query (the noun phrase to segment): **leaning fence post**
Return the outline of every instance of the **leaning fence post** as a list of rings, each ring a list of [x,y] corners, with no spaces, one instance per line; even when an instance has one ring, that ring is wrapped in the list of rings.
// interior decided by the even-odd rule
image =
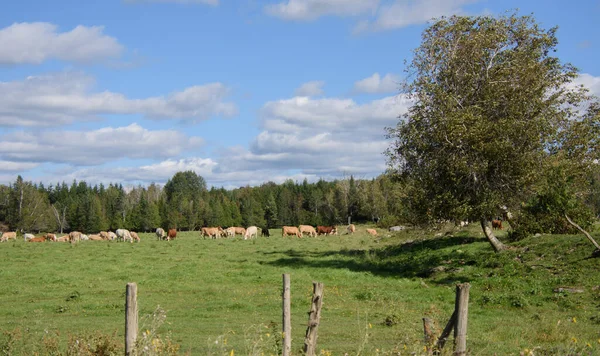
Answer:
[[[137,283],[128,283],[126,287],[125,326],[125,356],[133,355],[134,350],[138,332],[138,318],[137,295]]]
[[[456,322],[454,329],[454,355],[466,355],[467,322],[468,318],[468,307],[470,284],[468,283],[465,283],[456,285],[456,298],[455,302]]]
[[[283,356],[289,356],[291,351],[291,311],[290,288],[290,274],[283,274],[283,291],[282,295],[283,305],[282,307],[283,311],[283,320],[282,327],[283,341],[283,345],[282,352]]]
[[[311,308],[309,315],[308,327],[307,328],[304,346],[304,351],[305,355],[309,356],[313,356],[315,355],[317,340],[317,335],[320,318],[322,304],[323,292],[324,283],[313,282],[313,294]]]

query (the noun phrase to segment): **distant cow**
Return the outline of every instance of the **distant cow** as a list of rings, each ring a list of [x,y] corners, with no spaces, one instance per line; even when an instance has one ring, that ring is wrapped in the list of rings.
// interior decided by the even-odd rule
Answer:
[[[222,235],[223,229],[220,227],[203,227],[201,230],[201,236],[213,238],[213,239],[220,238]]]
[[[300,234],[302,237],[304,233],[310,234],[308,235],[315,238],[317,234],[315,229],[313,226],[307,225],[300,225],[299,228]]]
[[[56,235],[52,233],[49,233],[45,235],[46,239],[46,240],[51,241],[56,241],[57,239]]]
[[[80,241],[80,238],[82,233],[78,231],[74,231],[70,233],[69,234],[69,240],[72,242],[76,242]]]
[[[318,235],[329,235],[336,234],[337,236],[337,228],[334,226],[317,226],[317,227],[316,231]]]
[[[297,227],[293,226],[294,227],[287,226],[283,226],[282,229],[282,237],[284,237],[290,235],[294,235],[298,237],[302,237],[301,236],[300,232]]]
[[[168,230],[168,236],[167,234],[168,240],[172,240],[176,238],[177,234],[177,230],[173,228]]]
[[[105,240],[108,238],[103,238],[101,235],[97,234],[91,234],[93,235],[89,235],[88,238],[91,241],[100,241]],[[107,237],[109,236],[107,235],[106,235]]]
[[[371,235],[373,236],[377,236],[378,233],[377,233],[376,229],[372,229],[368,228],[367,230],[366,228],[366,232]]]
[[[0,238],[0,242],[4,242],[9,240],[10,239],[16,240],[16,232],[4,232]]]
[[[45,236],[41,236],[39,237],[35,237],[28,240],[28,242],[44,242],[46,241],[46,237]]]
[[[132,237],[132,243],[134,239],[136,242],[140,242],[140,238],[136,232],[132,231],[130,231],[131,239]]]
[[[262,229],[261,227],[261,236],[268,237],[270,237],[270,233],[268,228],[267,227],[263,227]]]
[[[403,226],[393,226],[389,228],[389,231],[392,232],[397,232],[405,230],[405,227]]]
[[[349,234],[353,234],[356,230],[355,226],[354,224],[350,224],[349,226],[348,224],[347,231]]]
[[[132,237],[130,233],[131,232],[126,229],[117,229],[116,231],[117,241],[122,241],[127,242],[128,240],[131,244],[133,242]]]
[[[246,232],[244,236],[244,240],[248,240],[246,239],[251,238],[254,236],[255,238],[258,237],[258,230],[256,226],[251,226],[246,229]]]
[[[229,227],[225,229],[226,235],[228,237],[235,237],[235,229],[237,228],[233,227]]]
[[[27,240],[31,239],[35,237],[35,235],[28,233],[26,233],[23,235],[24,241],[29,241]]]
[[[502,230],[503,228],[502,224],[502,220],[498,220],[494,219],[493,221],[492,219],[492,228],[494,229],[498,229]]]
[[[117,239],[117,236],[114,232],[110,231],[108,233],[108,239],[113,241]]]
[[[158,239],[161,240],[165,239],[166,235],[164,229],[160,228],[157,228],[155,233]]]
[[[234,227],[236,236],[238,234],[244,236],[245,236],[246,232],[246,229],[242,227]]]
[[[58,242],[68,242],[70,239],[69,235],[65,235],[60,237],[59,237],[55,240]]]
[[[86,241],[89,240],[89,236],[85,234],[81,234],[80,236],[80,240],[82,241]]]

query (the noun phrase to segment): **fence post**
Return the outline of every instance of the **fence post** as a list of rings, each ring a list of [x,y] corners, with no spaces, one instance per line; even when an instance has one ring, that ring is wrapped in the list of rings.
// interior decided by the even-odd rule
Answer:
[[[289,356],[291,351],[291,311],[290,288],[290,274],[283,274],[283,291],[282,295],[283,305],[282,307],[283,315],[282,331],[283,335],[283,343],[282,352],[283,356]]]
[[[309,319],[306,334],[304,347],[304,351],[305,355],[309,356],[313,356],[315,355],[317,340],[317,335],[320,318],[322,304],[323,292],[324,283],[313,282],[313,295],[312,300],[311,309],[309,313]]]
[[[138,318],[137,295],[137,283],[128,283],[126,287],[125,326],[125,356],[133,355],[134,350],[138,332]]]
[[[423,322],[424,332],[424,341],[426,349],[427,354],[431,354],[433,349],[433,345],[435,338],[435,336],[433,330],[433,321],[429,318],[424,317],[423,319],[422,317]]]
[[[468,283],[465,283],[456,285],[456,298],[455,303],[456,323],[454,329],[454,355],[466,355],[467,322],[468,318],[468,307],[470,284]]]

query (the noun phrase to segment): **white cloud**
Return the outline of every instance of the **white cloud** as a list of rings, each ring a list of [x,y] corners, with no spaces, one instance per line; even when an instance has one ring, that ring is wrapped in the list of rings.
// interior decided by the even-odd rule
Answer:
[[[572,83],[572,86],[577,86],[582,85],[590,90],[591,94],[600,97],[600,76],[598,77],[585,73],[581,73]]]
[[[322,81],[311,81],[309,82],[303,83],[300,87],[296,89],[295,94],[295,95],[300,96],[315,96],[322,95],[324,92],[322,88],[326,82]]]
[[[30,162],[16,162],[12,161],[0,160],[0,172],[17,172],[26,171],[35,168],[40,165],[38,164],[40,163]]]
[[[77,120],[89,120],[105,114],[140,114],[150,119],[178,119],[191,122],[208,119],[212,116],[230,117],[238,113],[235,104],[224,101],[230,90],[223,83],[213,83],[195,86],[164,96],[151,97],[143,99],[130,99],[121,94],[108,91],[93,92],[94,79],[76,71],[39,76],[32,76],[23,81],[0,82],[0,126],[55,126],[73,122]]]
[[[354,83],[353,91],[359,93],[389,93],[398,91],[400,81],[399,77],[393,74],[388,73],[382,79],[378,73],[376,72],[371,76],[358,81]]]
[[[165,3],[188,4],[202,4],[215,6],[219,5],[219,0],[123,0],[127,3]]]
[[[114,38],[103,34],[103,26],[93,26],[89,27],[80,25],[70,31],[59,33],[56,25],[44,22],[36,22],[34,23],[15,23],[0,30],[0,64],[39,64],[49,59],[57,59],[82,63],[95,62],[112,57],[120,57],[124,47]]]
[[[355,29],[355,32],[361,32],[369,30],[377,31],[388,30],[424,23],[433,18],[456,14],[460,14],[464,12],[463,6],[469,4],[476,2],[480,0],[395,0],[393,3],[381,6],[377,11],[377,15],[374,21],[363,21],[359,23]]]
[[[307,21],[314,20],[320,17],[329,15],[338,16],[355,16],[367,13],[374,12],[377,8],[379,4],[379,0],[289,0],[286,2],[282,2],[265,6],[265,12],[270,15],[281,18],[285,20],[294,20]]]
[[[88,166],[100,165],[112,161],[125,158],[134,159],[145,159],[166,158],[179,155],[185,150],[202,145],[202,139],[195,137],[189,137],[179,132],[172,130],[164,130],[150,131],[135,123],[128,126],[112,128],[108,127],[90,131],[44,131],[40,132],[24,131],[11,132],[0,137],[0,159],[17,164],[35,164],[44,162]]]

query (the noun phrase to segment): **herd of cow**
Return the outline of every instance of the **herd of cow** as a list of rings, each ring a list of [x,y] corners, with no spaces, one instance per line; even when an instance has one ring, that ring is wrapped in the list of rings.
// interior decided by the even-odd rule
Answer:
[[[95,241],[110,240],[108,241],[140,242],[140,238],[136,232],[125,229],[118,229],[114,232],[110,231],[102,231],[97,234],[87,235],[77,231],[58,237],[54,233],[49,233],[39,236],[27,233],[23,235],[25,242],[64,242]],[[217,239],[215,238],[242,236],[244,240],[258,237],[259,229],[262,236],[269,237],[270,233],[268,228],[259,228],[255,226],[251,226],[247,228],[239,227],[229,227],[225,229],[218,227],[203,227],[200,232],[200,237]],[[338,228],[335,226],[317,226],[316,228],[310,225],[302,225],[298,226],[282,226],[282,236],[292,236],[303,237],[305,234],[312,237],[319,235],[338,235]],[[157,228],[155,232],[158,240],[172,240],[176,238],[177,234],[177,230],[173,228],[166,231],[162,228]],[[0,242],[4,242],[11,239],[15,241],[17,236],[16,232],[5,232],[1,234]],[[356,230],[355,224],[349,224],[346,229],[348,234],[353,234]],[[366,229],[367,233],[373,236],[377,235],[376,229]]]

